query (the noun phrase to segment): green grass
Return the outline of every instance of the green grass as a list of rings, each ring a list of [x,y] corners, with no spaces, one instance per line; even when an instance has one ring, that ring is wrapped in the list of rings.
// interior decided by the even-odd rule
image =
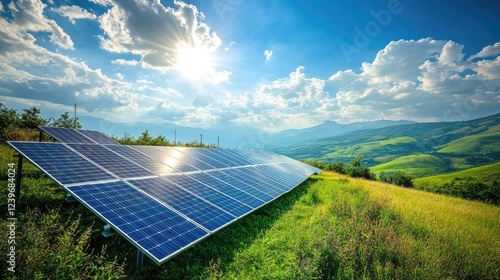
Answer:
[[[413,180],[415,187],[422,189],[427,189],[433,186],[442,185],[446,183],[451,181],[456,178],[463,178],[470,177],[485,182],[491,182],[495,180],[500,181],[500,162],[493,164],[482,166],[445,174],[442,174],[419,178]]]
[[[437,152],[444,153],[477,153],[496,152],[500,152],[500,125],[491,126],[487,131],[473,135],[467,136],[464,137],[451,142],[443,146]]]
[[[425,154],[419,154],[415,155],[404,156],[400,157],[391,161],[370,167],[371,171],[378,175],[382,172],[392,172],[401,171],[418,176],[422,176],[428,174],[434,174],[442,172],[448,168],[444,165],[447,164],[441,159],[433,155]]]

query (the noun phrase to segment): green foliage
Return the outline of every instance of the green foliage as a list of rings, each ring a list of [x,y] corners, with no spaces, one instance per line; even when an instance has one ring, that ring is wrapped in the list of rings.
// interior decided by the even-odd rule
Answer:
[[[41,117],[40,118],[41,109],[34,107],[33,107],[29,109],[23,109],[24,113],[20,114],[19,127],[22,128],[35,129],[46,124],[47,122],[46,120]]]
[[[16,230],[16,264],[17,276],[21,279],[119,279],[123,273],[123,265],[118,264],[115,260],[108,260],[105,247],[99,252],[95,252],[89,248],[93,226],[82,228],[80,217],[75,217],[70,214],[68,218],[63,218],[61,214],[62,210],[57,208],[49,209],[45,212],[39,208],[29,209],[17,220],[22,226]],[[7,263],[2,261],[3,279],[14,279],[12,272],[6,270]],[[1,242],[2,252],[6,252],[7,242]]]
[[[15,128],[19,126],[19,118],[16,111],[12,109],[8,109],[4,104],[0,103],[0,141],[4,141],[8,140],[8,135],[12,134]]]
[[[151,136],[148,130],[142,132],[140,137],[136,138],[125,132],[121,138],[113,137],[113,139],[121,144],[126,145],[142,145],[165,146],[175,146],[196,147],[213,148],[217,148],[217,145],[213,144],[201,144],[197,141],[187,142],[185,143],[178,141],[175,143],[171,141],[164,136],[159,135],[155,137]]]
[[[491,182],[482,182],[478,180],[471,177],[461,178],[457,177],[451,181],[439,186],[434,187],[434,192],[454,196],[474,200],[478,200],[494,204],[500,204],[500,181],[495,180]]]
[[[65,112],[63,115],[62,113],[60,117],[56,120],[52,118],[49,119],[48,124],[50,126],[56,127],[71,128],[75,128],[79,129],[83,127],[82,126],[79,122],[79,118],[78,117],[74,118],[69,117],[69,112]],[[76,122],[76,128],[75,125],[75,120]]]
[[[414,186],[412,181],[413,177],[410,175],[404,172],[400,171],[396,171],[394,172],[381,172],[379,176],[379,179],[383,182],[405,187],[410,188]]]
[[[357,178],[362,178],[370,180],[376,180],[376,175],[372,172],[371,172],[369,167],[363,166],[362,161],[362,156],[358,155],[357,157],[353,159],[346,169],[346,174],[352,177]]]

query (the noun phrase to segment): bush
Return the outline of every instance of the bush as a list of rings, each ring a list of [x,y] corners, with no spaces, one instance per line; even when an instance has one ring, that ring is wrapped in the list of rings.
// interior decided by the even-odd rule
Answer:
[[[363,166],[362,161],[362,157],[358,155],[355,159],[353,159],[346,169],[346,174],[352,177],[357,178],[362,178],[370,180],[376,180],[376,175],[373,173],[371,171],[368,167]]]
[[[435,191],[438,193],[469,199],[474,200],[478,200],[494,204],[500,204],[500,182],[496,181],[496,180],[490,183],[482,182],[478,180],[471,177],[467,177],[463,178],[456,178],[449,182],[437,187]]]
[[[412,181],[413,177],[412,176],[401,171],[397,171],[395,172],[381,172],[379,176],[380,180],[387,183],[394,184],[400,186],[411,188],[414,186]]]

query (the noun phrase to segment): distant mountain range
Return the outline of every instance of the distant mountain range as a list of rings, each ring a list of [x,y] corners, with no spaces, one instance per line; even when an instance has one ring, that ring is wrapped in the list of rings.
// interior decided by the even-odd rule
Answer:
[[[217,128],[206,129],[180,126],[166,122],[161,124],[143,123],[145,122],[129,123],[112,122],[104,119],[86,116],[82,116],[78,119],[85,129],[101,131],[110,136],[121,137],[126,133],[132,136],[137,137],[147,130],[151,136],[163,135],[169,139],[183,142],[200,141],[217,144],[218,139],[221,147],[232,148],[246,148],[269,149],[274,150],[294,146],[353,131],[365,129],[374,129],[397,125],[415,123],[410,121],[397,121],[381,120],[369,122],[358,122],[347,124],[340,124],[333,121],[327,121],[319,125],[303,129],[291,129],[273,133],[258,130],[243,126],[221,126]]]
[[[358,155],[363,156],[365,165],[372,166],[376,172],[402,170],[406,168],[411,173],[419,175],[427,175],[453,171],[493,162],[500,161],[500,113],[486,117],[472,120],[455,122],[413,123],[388,126],[375,129],[360,129],[302,144],[275,149],[276,151],[288,156],[299,159],[315,160],[328,163],[343,162],[349,162]]]

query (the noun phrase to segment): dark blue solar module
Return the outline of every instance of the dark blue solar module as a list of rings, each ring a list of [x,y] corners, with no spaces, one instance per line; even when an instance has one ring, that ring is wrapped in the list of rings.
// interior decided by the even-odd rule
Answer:
[[[64,143],[86,143],[91,144],[91,143],[95,144],[95,142],[87,137],[83,135],[77,130],[69,128],[49,127],[38,127],[57,140]]]
[[[157,263],[163,262],[207,236],[289,191],[320,170],[283,156],[263,151],[191,148],[180,147],[122,146],[98,132],[48,127],[40,127],[62,143],[8,142],[23,156],[36,165],[70,192],[80,201]]]
[[[187,247],[193,243],[208,235],[208,232],[202,229],[185,218],[154,199],[121,181],[77,186],[68,188],[75,196],[115,229],[141,249],[158,263]]]
[[[119,143],[108,137],[102,133],[98,131],[84,130],[76,130],[80,133],[91,139],[98,144],[105,144],[120,145]]]
[[[186,175],[179,174],[166,177],[169,180],[180,186],[186,190],[207,201],[225,211],[232,214],[236,217],[239,217],[244,215],[252,210],[251,207],[225,194],[218,191],[199,181],[194,180],[190,177]]]
[[[185,155],[180,152],[168,147],[144,146],[130,146],[133,148],[151,157],[156,159],[162,163],[176,170],[181,172],[185,172],[200,171],[199,169],[187,163],[168,154],[167,151],[174,151],[178,153],[182,156]]]
[[[231,169],[223,170],[222,172],[240,181],[242,186],[250,186],[260,192],[267,196],[256,196],[259,198],[265,199],[265,197],[271,197],[272,200],[284,192],[278,190],[270,185],[266,183],[256,179],[249,177],[250,173],[244,172],[245,168],[239,168],[235,169]]]
[[[125,158],[138,164],[152,172],[157,175],[162,175],[167,174],[176,173],[177,171],[163,163],[157,159],[146,154],[134,148],[136,146],[109,145],[105,147]]]
[[[174,149],[176,149],[188,155],[189,156],[204,162],[215,168],[226,168],[230,166],[227,161],[225,163],[223,159],[222,159],[216,155],[214,156],[210,155],[208,155],[202,151],[207,149],[197,148],[193,148],[177,147]]]
[[[150,176],[154,176],[155,174],[142,167],[134,162],[135,161],[128,160],[118,155],[107,148],[105,146],[93,144],[68,144],[68,146],[80,153],[89,159],[117,176],[121,178],[129,178]]]
[[[44,172],[62,185],[116,179],[115,177],[77,154],[62,144],[58,143],[34,142],[9,142],[9,144],[22,154],[26,158],[36,165]]]
[[[274,197],[258,189],[260,187],[256,184],[253,184],[242,178],[238,179],[239,175],[234,172],[230,171],[233,169],[228,169],[223,171],[212,171],[206,174],[209,174],[241,191],[249,194],[266,203],[274,199]],[[235,176],[231,176],[232,172]]]
[[[253,208],[257,208],[263,205],[266,200],[260,199],[256,197],[262,194],[255,193],[254,189],[244,191],[245,188],[241,186],[242,183],[237,181],[234,179],[229,177],[223,173],[216,171],[211,171],[213,172],[208,172],[189,174],[188,177],[203,183],[207,185],[211,188],[227,195],[234,199],[243,203]],[[252,195],[251,192],[253,192],[256,196]],[[235,184],[237,186],[232,186],[231,184]],[[240,188],[235,187],[240,185]]]
[[[224,226],[236,218],[235,217],[203,199],[187,191],[164,177],[170,177],[168,176],[145,179],[128,181],[133,185],[148,194],[171,207],[210,231],[214,231]]]

